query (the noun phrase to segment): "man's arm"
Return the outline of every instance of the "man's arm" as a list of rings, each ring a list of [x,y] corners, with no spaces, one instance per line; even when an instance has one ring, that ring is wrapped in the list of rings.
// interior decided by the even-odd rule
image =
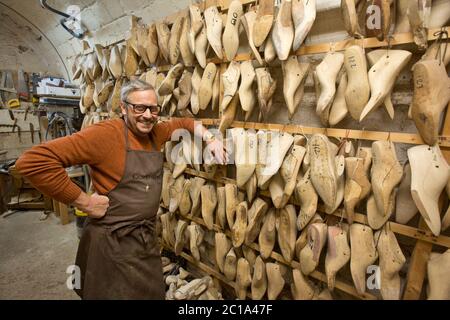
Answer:
[[[159,135],[158,131],[161,130],[163,138],[162,144],[163,143],[170,140],[173,132],[177,129],[183,128],[189,131],[194,134],[200,134],[200,138],[205,141],[208,147],[215,157],[219,164],[224,164],[229,160],[228,155],[224,149],[223,141],[214,138],[216,137],[206,128],[202,124],[200,130],[195,128],[195,125],[198,125],[199,122],[192,118],[177,118],[169,121],[158,124],[158,130],[156,133],[157,137]]]
[[[30,181],[31,184],[43,193],[63,203],[69,204],[75,201],[83,191],[68,177],[68,175],[64,168],[74,165],[81,164],[95,165],[107,158],[112,149],[110,141],[114,141],[111,135],[111,126],[102,124],[98,124],[72,135],[50,141],[32,148],[23,154],[16,162],[16,167],[20,174]]]
[[[175,118],[177,119],[172,119],[168,121],[161,122],[156,125],[154,129],[155,138],[161,143],[161,145],[170,140],[173,132],[178,129],[185,129],[194,134],[194,124],[195,120],[192,118]]]

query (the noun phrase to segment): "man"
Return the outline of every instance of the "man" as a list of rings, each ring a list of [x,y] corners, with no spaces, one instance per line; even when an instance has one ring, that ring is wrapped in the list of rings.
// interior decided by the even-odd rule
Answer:
[[[162,180],[163,155],[160,151],[163,144],[170,139],[172,132],[179,128],[185,128],[194,133],[194,119],[179,119],[157,124],[160,108],[157,104],[157,97],[153,87],[144,82],[135,79],[121,89],[121,111],[124,118],[101,122],[72,135],[51,141],[34,147],[22,155],[16,163],[17,170],[42,192],[61,202],[73,205],[88,214],[89,218],[79,245],[75,264],[81,269],[81,288],[75,291],[84,299],[164,299],[165,294],[160,254],[155,231],[156,216],[160,199]],[[88,195],[69,179],[64,168],[80,164],[87,164],[91,167],[93,185],[96,191],[93,195]],[[218,161],[222,163],[227,156],[220,141],[213,138],[206,128],[202,127],[202,134],[209,137],[206,142]]]

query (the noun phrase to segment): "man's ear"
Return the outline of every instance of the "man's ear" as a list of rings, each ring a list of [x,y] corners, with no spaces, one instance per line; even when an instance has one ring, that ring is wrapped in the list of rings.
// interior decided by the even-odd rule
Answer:
[[[122,115],[124,115],[125,117],[126,113],[126,107],[124,103],[122,102],[121,101],[120,106]]]

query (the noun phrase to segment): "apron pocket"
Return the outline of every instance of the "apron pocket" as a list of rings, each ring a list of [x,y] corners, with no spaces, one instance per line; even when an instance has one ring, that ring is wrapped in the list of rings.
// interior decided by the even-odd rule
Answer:
[[[107,241],[109,249],[109,252],[113,258],[118,259],[140,258],[155,257],[160,255],[155,235],[151,233],[148,229],[141,230],[137,228],[125,236],[119,237],[115,231],[107,235]]]

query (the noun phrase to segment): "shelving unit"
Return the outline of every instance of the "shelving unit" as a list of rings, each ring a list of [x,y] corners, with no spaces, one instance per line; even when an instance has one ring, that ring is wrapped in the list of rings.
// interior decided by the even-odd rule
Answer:
[[[394,233],[416,240],[409,267],[406,287],[403,298],[412,300],[420,298],[426,273],[426,263],[434,245],[450,249],[450,237],[443,235],[437,237],[432,234],[421,218],[419,225],[415,227],[404,225],[392,221],[387,222]],[[424,143],[421,137],[417,134],[398,132],[357,130],[353,129],[311,127],[292,124],[281,124],[234,121],[230,127],[252,129],[277,130],[294,134],[310,135],[317,133],[324,134],[329,137],[365,140],[372,141],[387,140],[397,143],[416,145]],[[376,38],[355,39],[351,38],[332,42],[303,45],[294,54],[300,56],[326,53],[332,50],[341,51],[354,44],[359,44],[364,48],[384,48],[415,43],[414,42],[412,33],[393,34],[390,42],[380,41]],[[440,134],[438,143],[446,159],[450,164],[450,114],[448,106],[444,121],[444,131]],[[185,170],[185,174],[204,178],[219,184],[237,183],[232,179],[226,176],[225,170],[221,170],[213,177],[204,172],[199,172],[189,168]],[[181,256],[201,269],[233,287],[234,283],[230,282],[215,270],[191,257],[184,251]],[[358,295],[353,285],[337,280],[336,288],[359,299],[377,299],[372,294]],[[212,5],[216,5],[221,13],[226,13],[231,0],[206,0],[198,5],[201,11]],[[220,106],[223,96],[223,90],[222,75],[226,70],[228,62],[217,58],[212,58],[207,60],[218,65],[219,70],[221,94],[219,102]],[[273,252],[271,258],[292,268],[299,268],[299,262],[287,263],[280,254]],[[438,31],[450,32],[450,26],[439,29],[428,30],[428,41],[436,40]],[[207,118],[203,119],[198,118],[205,126],[218,126],[220,119]],[[254,60],[252,53],[243,53],[236,56],[233,60],[238,61]],[[316,271],[311,274],[311,277],[326,283],[326,277],[323,273]],[[181,11],[164,19],[169,25],[179,16],[187,12]],[[354,222],[366,223],[366,216],[360,213],[355,213]],[[170,69],[171,65],[157,65],[155,69],[159,72],[165,72]],[[184,218],[205,226],[202,219],[194,217]],[[240,0],[244,5],[255,4],[257,0]],[[338,217],[345,216],[342,208],[332,214]],[[258,252],[258,244],[253,244],[249,247]],[[266,191],[258,194],[263,197],[270,197]],[[215,224],[214,231],[223,231]],[[109,45],[114,45],[125,40],[121,40]],[[100,113],[104,117],[108,117],[107,113]],[[136,74],[138,76],[149,69],[148,68],[140,73]],[[319,208],[319,212],[323,212],[323,208]]]
[[[408,279],[404,295],[404,300],[415,300],[419,298],[422,290],[422,285],[426,271],[426,262],[431,251],[433,244],[450,249],[450,237],[441,235],[437,237],[432,234],[421,218],[421,221],[418,228],[413,227],[389,221],[389,227],[394,233],[418,240],[413,252],[411,267],[408,272]],[[336,288],[359,299],[370,300],[376,299],[376,297],[368,293],[364,295],[359,295],[355,290],[354,286],[338,280],[336,280]],[[187,168],[184,173],[192,176],[196,176],[211,180],[221,184],[230,183],[236,184],[235,180],[221,176],[215,176],[211,178],[207,173]],[[279,253],[272,252],[271,258],[277,261],[293,268],[300,268],[300,263],[294,260],[291,264],[287,263]],[[318,271],[314,271],[310,276],[315,279],[327,283],[326,275]],[[355,213],[354,222],[366,224],[366,216],[360,213]],[[182,219],[187,219],[195,222],[203,226],[206,226],[202,219],[197,217],[187,217],[183,216]],[[218,225],[214,225],[214,231],[224,232],[231,239],[231,232],[222,230]],[[345,216],[344,210],[341,208],[332,214],[337,217]],[[258,252],[260,247],[254,243],[249,247]],[[266,198],[271,196],[266,192],[262,191],[259,195]],[[323,208],[319,206],[318,212],[324,214]],[[299,206],[296,202],[291,200],[290,203]]]
[[[417,228],[412,227],[392,222],[388,222],[391,229],[394,233],[400,234],[417,240],[410,263],[403,299],[416,300],[420,298],[426,273],[426,263],[434,245],[450,248],[450,237],[444,236],[435,237],[430,231],[421,218]],[[372,141],[381,140],[389,140],[396,143],[417,144],[423,144],[423,141],[419,135],[399,132],[383,132],[365,131],[349,129],[324,128],[308,127],[290,124],[286,125],[278,124],[235,121],[230,126],[248,129],[255,129],[278,130],[286,132],[306,135],[307,134],[321,133],[330,137],[368,140]],[[380,42],[377,38],[367,38],[362,40],[348,39],[331,43],[325,43],[309,45],[304,45],[294,54],[303,55],[325,53],[331,50],[340,51],[356,43],[361,44],[363,48],[379,48],[413,43],[413,33],[403,33],[401,34],[394,34],[389,44],[385,41]],[[450,107],[447,107],[443,131],[439,137],[439,145],[448,163],[450,163]],[[195,175],[221,183],[236,183],[224,176],[212,178],[205,173],[198,173],[194,170],[188,168],[185,173]],[[223,88],[221,76],[226,69],[226,62],[211,58],[208,62],[213,62],[220,65],[220,79],[221,93],[219,106],[223,97]],[[203,8],[220,3],[222,11],[228,8],[229,1],[206,1]],[[340,283],[335,287],[351,294],[356,292],[353,286]],[[202,121],[204,125],[215,126],[219,125],[220,119],[197,119]],[[237,55],[234,60],[242,61],[255,59],[251,53]],[[442,29],[433,29],[428,32],[428,41],[436,39],[436,33]],[[354,217],[355,222],[365,223],[365,215],[358,213]],[[315,273],[311,276],[322,281],[326,281],[323,274]],[[165,71],[170,69],[166,66],[160,66],[158,70]],[[342,208],[333,214],[341,217]],[[450,27],[446,26],[442,30],[449,32]],[[242,1],[242,3],[252,3],[255,1]],[[294,261],[292,267],[297,267]],[[277,259],[276,253],[272,258]],[[362,299],[370,297],[358,297]]]

